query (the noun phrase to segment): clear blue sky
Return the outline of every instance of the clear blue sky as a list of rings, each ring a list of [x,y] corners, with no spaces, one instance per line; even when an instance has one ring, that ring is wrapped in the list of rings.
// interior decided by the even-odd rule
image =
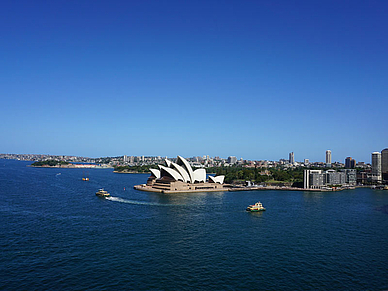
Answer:
[[[292,150],[296,160],[324,161],[326,149],[331,149],[333,161],[343,161],[348,156],[368,163],[372,151],[380,151],[388,145],[388,1],[100,1],[1,1],[0,8],[0,153],[37,153],[75,155],[95,157],[121,155],[170,156],[182,155],[186,157],[207,155],[225,157],[233,155],[239,158],[276,160],[287,157]]]

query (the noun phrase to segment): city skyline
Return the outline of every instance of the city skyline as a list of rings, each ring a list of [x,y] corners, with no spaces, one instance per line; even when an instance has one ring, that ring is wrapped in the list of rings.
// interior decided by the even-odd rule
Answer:
[[[248,161],[258,161],[278,162],[281,164],[286,164],[295,165],[302,164],[307,165],[316,164],[320,166],[324,163],[326,167],[331,167],[332,164],[337,166],[341,164],[346,168],[353,168],[357,166],[359,162],[362,168],[366,164],[373,165],[373,157],[375,153],[380,155],[381,172],[388,174],[388,148],[386,148],[381,150],[381,152],[375,152],[371,153],[371,162],[364,161],[357,161],[351,157],[346,157],[343,161],[339,160],[332,163],[331,158],[331,151],[327,150],[325,153],[325,160],[310,161],[309,159],[295,160],[294,156],[294,152],[288,153],[288,159],[282,158],[276,160],[264,159],[247,159],[243,157],[230,156],[226,157],[218,155],[214,156],[206,155],[198,155],[188,156],[185,158],[195,159],[195,158],[203,160],[224,160],[231,164],[236,164],[237,162]],[[93,157],[87,156],[65,155],[39,154],[13,153],[0,153],[0,158],[10,159],[10,158],[14,159],[21,158],[25,161],[29,156],[34,157],[32,160],[38,159],[39,160],[44,160],[50,157],[58,158],[65,157],[70,160],[74,158],[89,159],[122,158],[124,162],[133,163],[135,158],[138,162],[140,158],[143,162],[146,158],[169,159],[169,156],[155,155],[135,155],[125,154],[113,156],[107,156]]]
[[[72,1],[47,3],[42,1],[6,1],[0,12],[0,27],[3,43],[1,48],[0,95],[2,99],[0,131],[0,153],[27,153],[97,157],[127,154],[153,156],[234,156],[250,160],[272,160],[287,159],[290,152],[295,152],[295,161],[325,161],[325,151],[330,148],[332,161],[344,162],[347,156],[370,164],[371,153],[386,148],[388,144],[386,125],[388,62],[388,40],[383,37],[388,20],[385,14],[388,5],[385,1],[363,2],[346,1],[317,3],[309,1],[247,2],[229,1],[222,3],[211,1],[188,3],[177,1],[153,2],[112,1],[108,4],[94,1]]]

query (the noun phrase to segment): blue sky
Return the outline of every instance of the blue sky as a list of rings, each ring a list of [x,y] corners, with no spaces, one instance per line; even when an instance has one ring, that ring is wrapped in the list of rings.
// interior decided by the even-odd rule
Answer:
[[[2,1],[0,12],[0,137],[0,153],[38,153],[88,156],[92,157],[121,155],[170,156],[182,155],[186,157],[207,155],[225,157],[233,155],[239,158],[276,160],[287,157],[292,150],[296,160],[324,161],[326,149],[331,149],[333,161],[343,161],[348,155],[359,161],[369,162],[371,153],[388,147],[388,1],[379,1]]]

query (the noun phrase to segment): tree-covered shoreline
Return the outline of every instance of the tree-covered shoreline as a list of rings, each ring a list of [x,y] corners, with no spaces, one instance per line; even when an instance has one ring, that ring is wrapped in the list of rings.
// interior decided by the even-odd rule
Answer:
[[[286,183],[292,185],[296,187],[300,187],[303,183],[303,168],[292,168],[288,169],[272,168],[263,168],[257,167],[253,168],[241,167],[238,166],[234,167],[220,167],[210,168],[206,169],[210,172],[213,172],[217,175],[225,175],[225,183],[235,184],[244,183],[246,181],[250,181],[256,184],[266,183],[267,184],[273,184]]]
[[[150,168],[155,168],[155,165],[144,165],[140,166],[115,166],[114,168],[114,172],[119,173],[148,173],[150,172]]]
[[[225,183],[232,184],[242,184],[246,181],[250,181],[256,184],[266,183],[269,184],[279,184],[279,183],[292,185],[296,187],[301,187],[303,184],[303,168],[282,169],[278,168],[270,168],[270,169],[255,167],[257,168],[250,168],[239,166],[235,166],[233,167],[212,167],[206,168],[207,173],[213,173],[217,176],[221,175],[225,175]],[[156,168],[156,165],[144,165],[142,166],[117,166],[114,168],[114,172],[119,173],[149,173],[151,168]]]
[[[51,160],[48,160],[44,161],[38,161],[31,164],[32,167],[55,167],[64,165],[68,165],[71,163],[64,161]]]

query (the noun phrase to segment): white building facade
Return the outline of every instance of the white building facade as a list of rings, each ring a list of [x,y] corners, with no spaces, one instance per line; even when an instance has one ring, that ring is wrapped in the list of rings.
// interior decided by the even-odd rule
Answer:
[[[326,153],[326,165],[330,167],[331,165],[331,150],[327,150]]]

